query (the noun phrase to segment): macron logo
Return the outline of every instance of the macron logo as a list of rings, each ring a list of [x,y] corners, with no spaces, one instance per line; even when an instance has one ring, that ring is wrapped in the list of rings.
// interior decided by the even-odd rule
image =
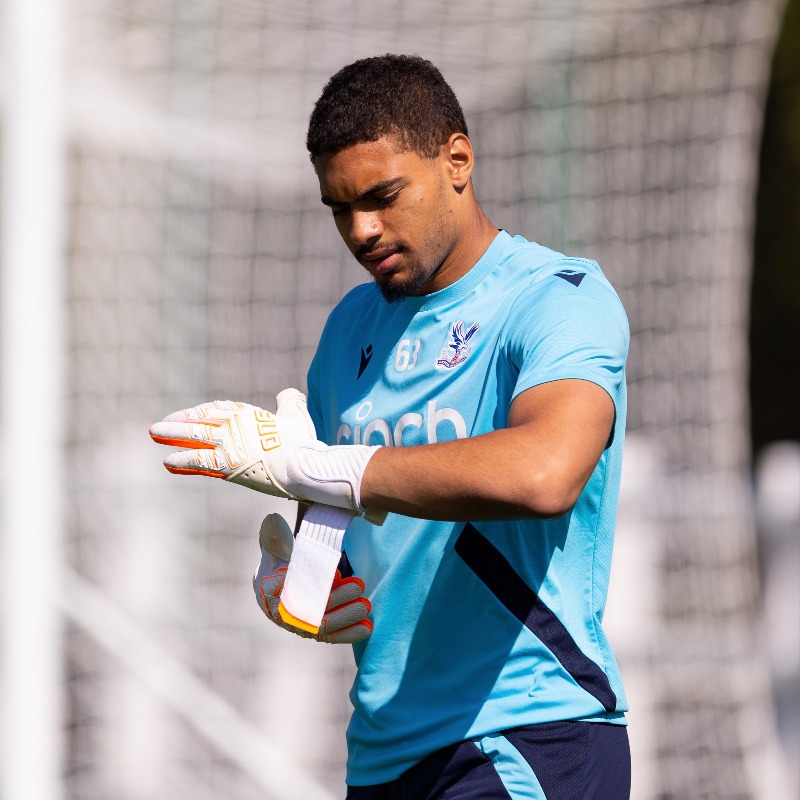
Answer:
[[[586,273],[573,270],[563,270],[554,274],[577,287],[579,286],[586,274]]]
[[[361,376],[370,362],[374,351],[372,344],[369,344],[366,349],[361,348],[361,354],[360,365],[357,377],[357,381]]]

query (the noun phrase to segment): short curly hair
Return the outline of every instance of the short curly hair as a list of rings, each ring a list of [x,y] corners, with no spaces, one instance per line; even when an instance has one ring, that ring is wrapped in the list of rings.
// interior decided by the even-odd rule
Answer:
[[[386,54],[358,60],[344,67],[331,77],[314,107],[310,118],[306,143],[312,162],[323,153],[336,153],[356,143],[375,141],[387,135],[395,136],[403,149],[427,158],[437,157],[441,147],[454,132],[468,133],[462,109],[452,89],[432,63],[418,56]]]

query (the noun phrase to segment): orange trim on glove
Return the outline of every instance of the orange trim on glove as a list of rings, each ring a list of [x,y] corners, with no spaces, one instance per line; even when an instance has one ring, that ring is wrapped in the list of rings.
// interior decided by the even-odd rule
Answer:
[[[202,475],[215,478],[225,479],[229,476],[219,473],[206,470],[174,467],[164,464],[165,468],[172,474],[185,475]]]
[[[217,444],[200,440],[186,440],[174,438],[168,438],[154,435],[150,433],[151,438],[157,443],[163,444],[169,446],[184,447],[192,449],[216,449]]]

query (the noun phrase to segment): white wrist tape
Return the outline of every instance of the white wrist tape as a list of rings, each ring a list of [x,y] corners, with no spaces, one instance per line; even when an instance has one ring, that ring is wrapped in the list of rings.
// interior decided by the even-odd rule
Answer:
[[[344,533],[355,515],[355,511],[318,504],[314,504],[308,509],[294,543],[278,610],[283,621],[298,628],[317,634],[325,612],[336,571],[341,556]]]

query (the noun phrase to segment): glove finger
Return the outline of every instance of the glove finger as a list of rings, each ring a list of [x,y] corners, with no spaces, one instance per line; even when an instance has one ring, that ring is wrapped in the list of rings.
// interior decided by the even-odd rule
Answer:
[[[164,460],[164,465],[168,471],[174,474],[203,475],[218,478],[227,478],[230,473],[230,469],[224,459],[219,456],[216,450],[190,450],[174,453]]]
[[[279,615],[278,608],[280,600],[280,592],[282,591],[285,575],[285,570],[279,575],[275,575],[264,578],[257,582],[254,581],[254,587],[258,603],[262,610],[272,621],[280,624],[282,622]]]
[[[373,630],[373,624],[368,620],[363,620],[356,624],[324,636],[321,638],[317,635],[318,640],[333,644],[352,644],[368,639]]]
[[[163,422],[200,421],[210,418],[221,417],[228,417],[231,412],[244,408],[247,404],[234,401],[223,401],[217,400],[208,402],[192,407],[173,412],[164,418]]]
[[[219,428],[219,423],[208,422],[204,423],[167,420],[153,424],[149,430],[151,438],[158,443],[172,446],[196,448],[206,448],[211,449],[215,448],[214,436]]]
[[[285,562],[290,560],[294,542],[293,534],[287,522],[280,514],[273,513],[266,516],[262,521],[259,533],[259,542],[262,549]]]
[[[277,408],[275,416],[280,419],[284,430],[288,427],[297,438],[317,440],[315,428],[307,409],[306,398],[302,393],[295,389],[284,389],[277,395],[276,400]]]
[[[373,623],[367,619],[362,619],[354,624],[332,632],[321,631],[315,634],[294,627],[277,618],[276,625],[302,638],[311,639],[320,642],[332,644],[352,644],[363,640],[369,637],[373,630]]]
[[[332,590],[337,588],[341,585],[350,582],[355,582],[359,584],[363,590],[365,586],[364,581],[360,578],[352,574],[352,567],[347,560],[346,565],[350,570],[351,574],[347,577],[342,577],[341,566],[341,558],[340,560],[340,568],[337,568],[332,584]],[[346,553],[343,553],[342,558],[347,559]]]
[[[364,582],[359,578],[353,577],[337,580],[335,580],[333,586],[326,609],[328,611],[352,601],[362,596],[365,588]]]
[[[253,580],[253,587],[257,602],[262,612],[271,618],[267,597],[261,583],[256,575]]]
[[[285,579],[287,568],[283,567],[277,573],[265,575],[259,574],[254,578],[254,586],[268,598],[274,598],[278,600],[282,591]]]
[[[321,627],[324,633],[332,633],[365,620],[371,611],[371,604],[367,598],[360,598],[352,602],[341,606],[325,614],[323,618]]]
[[[319,641],[323,640],[318,638],[321,634],[313,634],[307,631],[292,626],[284,621],[278,616],[276,623],[278,626],[302,638],[311,639],[316,639]]]

